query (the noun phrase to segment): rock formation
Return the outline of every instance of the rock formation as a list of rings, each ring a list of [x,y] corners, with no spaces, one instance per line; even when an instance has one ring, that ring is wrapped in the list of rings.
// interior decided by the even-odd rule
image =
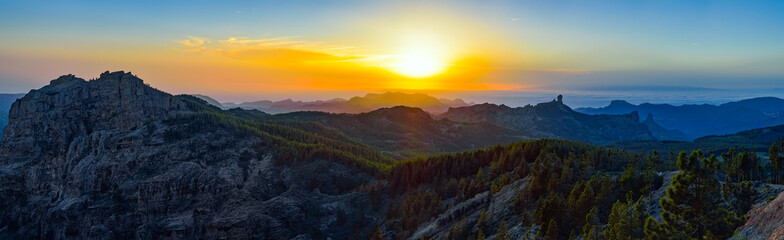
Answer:
[[[13,104],[0,151],[0,229],[0,238],[37,239],[96,239],[227,238],[310,239],[360,237],[373,220],[361,211],[372,211],[361,193],[343,190],[328,184],[344,184],[350,189],[371,179],[368,175],[336,163],[315,159],[306,161],[294,168],[277,164],[272,150],[276,147],[251,134],[241,132],[218,122],[205,122],[204,117],[194,117],[194,110],[183,100],[147,86],[137,77],[125,72],[105,72],[98,79],[86,81],[69,74],[54,80],[47,86],[32,91]]]

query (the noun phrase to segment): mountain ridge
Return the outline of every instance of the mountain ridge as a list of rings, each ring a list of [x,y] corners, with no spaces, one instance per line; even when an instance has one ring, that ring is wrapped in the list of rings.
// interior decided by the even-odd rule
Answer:
[[[439,117],[461,122],[487,122],[517,130],[522,132],[533,138],[561,138],[582,141],[588,141],[603,144],[625,140],[650,140],[654,139],[647,127],[639,122],[639,115],[635,112],[623,115],[589,115],[577,112],[563,104],[562,97],[560,96],[552,101],[523,107],[512,108],[507,106],[487,103],[457,108],[451,108],[446,113],[439,115]]]
[[[403,105],[411,107],[417,107],[432,113],[441,113],[446,111],[449,107],[468,106],[469,104],[460,99],[440,99],[421,93],[386,92],[384,93],[368,93],[364,96],[356,96],[347,100],[339,98],[329,100],[307,101],[296,101],[289,99],[278,101],[274,101],[264,100],[237,104],[231,103],[221,103],[226,108],[234,108],[239,107],[245,109],[254,109],[263,111],[269,113],[284,113],[300,111],[317,111],[335,113],[360,113],[372,111],[381,108],[385,108]]]
[[[386,151],[400,153],[404,157],[410,157],[418,155],[404,154],[410,151],[421,154],[431,154],[461,151],[509,143],[529,138],[518,132],[510,129],[487,123],[465,123],[433,118],[429,113],[419,108],[403,106],[387,107],[368,112],[356,114],[344,113],[331,113],[308,111],[287,113],[264,116],[260,119],[273,120],[302,121],[316,122],[337,130],[354,138]]]
[[[436,117],[419,108],[396,106],[359,114],[310,112],[270,115],[257,110],[221,109],[193,95],[172,95],[150,87],[129,72],[106,72],[97,79],[88,81],[67,74],[32,92],[13,103],[5,140],[0,143],[0,238],[39,239],[57,238],[80,239],[160,239],[230,238],[235,239],[399,239],[425,237],[447,239],[479,236],[520,238],[547,233],[550,238],[564,238],[586,226],[602,229],[601,236],[611,234],[614,228],[640,235],[647,212],[660,213],[663,207],[650,203],[671,188],[663,182],[677,173],[657,174],[656,169],[667,169],[666,155],[637,155],[630,152],[581,142],[553,139],[529,140],[479,149],[415,157],[399,161],[384,156],[368,139],[356,139],[363,134],[403,133],[395,136],[427,143],[445,139],[418,139],[417,134],[428,137],[445,134],[447,143],[467,136],[443,131],[443,126],[454,127],[483,142],[482,135],[493,136],[491,128],[512,131],[487,122],[469,124]],[[551,132],[559,135],[575,129],[614,127],[627,126],[647,129],[637,114],[590,116],[573,112],[559,97],[554,101],[518,109],[489,104],[476,106],[503,118],[516,111],[525,111],[521,119],[537,120],[517,124],[537,126],[531,132],[567,125]],[[739,193],[727,193],[720,203],[743,201],[749,203],[763,202],[776,191],[757,181]],[[614,214],[633,210],[639,214],[620,214],[621,221],[641,223],[632,229],[612,223]],[[751,205],[738,204],[731,214],[746,213]],[[452,111],[474,112],[468,107]],[[766,226],[749,226],[764,231]]]
[[[675,106],[668,104],[656,104],[646,103],[635,105],[622,100],[614,100],[607,106],[599,108],[579,108],[574,110],[588,114],[625,114],[635,110],[643,115],[652,114],[655,122],[668,130],[679,130],[688,136],[689,141],[703,136],[729,134],[751,129],[784,124],[784,99],[772,97],[759,97],[716,105],[704,104],[691,104]]]

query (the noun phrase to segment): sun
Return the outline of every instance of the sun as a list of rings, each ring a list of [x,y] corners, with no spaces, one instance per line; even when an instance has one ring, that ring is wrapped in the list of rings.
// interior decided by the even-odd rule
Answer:
[[[393,66],[393,71],[401,75],[412,78],[423,78],[430,77],[443,72],[445,68],[445,64],[435,57],[424,53],[408,53],[398,57],[397,62]]]
[[[397,50],[398,54],[394,54],[391,63],[388,68],[391,71],[405,77],[418,79],[432,77],[445,71],[448,67],[446,53],[443,44],[438,44],[438,42],[430,38],[417,37],[407,41]]]

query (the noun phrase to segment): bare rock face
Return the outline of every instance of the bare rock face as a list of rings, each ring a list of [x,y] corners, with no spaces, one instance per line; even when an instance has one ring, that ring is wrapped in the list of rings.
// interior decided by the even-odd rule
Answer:
[[[0,150],[7,159],[30,158],[45,151],[44,146],[56,147],[54,153],[66,152],[70,142],[76,137],[106,130],[117,130],[124,131],[134,129],[151,120],[163,118],[179,111],[187,111],[182,103],[170,95],[147,86],[137,77],[125,72],[105,72],[97,79],[89,82],[71,75],[65,75],[51,81],[49,85],[37,90],[33,90],[13,104],[9,114],[9,124],[4,132],[5,142]]]
[[[305,162],[296,168],[276,164],[271,149],[276,146],[265,143],[255,135],[238,131],[227,126],[203,121],[183,100],[147,86],[139,78],[124,72],[105,72],[98,79],[87,81],[71,75],[62,76],[41,89],[34,90],[13,104],[0,151],[0,239],[214,239],[218,238],[241,239],[301,239],[348,238],[368,227],[367,211],[371,208],[363,194],[349,191],[330,195],[306,186],[318,179],[332,179],[337,182],[368,182],[371,178],[337,163],[315,160]]]
[[[773,200],[749,212],[749,218],[745,224],[736,230],[736,233],[733,239],[784,239],[784,193],[781,193]]]

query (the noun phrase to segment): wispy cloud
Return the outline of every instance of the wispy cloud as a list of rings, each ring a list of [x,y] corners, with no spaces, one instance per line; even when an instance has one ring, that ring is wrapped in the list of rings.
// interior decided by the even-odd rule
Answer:
[[[205,43],[209,43],[209,41],[205,39],[191,36],[188,36],[188,39],[185,39],[177,42],[179,43],[186,47],[188,51],[195,52],[200,52],[207,48],[203,47]]]
[[[209,39],[191,36],[188,36],[188,38],[177,42],[181,44],[185,51],[205,54],[225,56],[245,60],[264,62],[284,61],[305,63],[326,62],[371,61],[384,56],[373,55],[367,54],[362,50],[352,46],[337,45],[320,42],[301,40],[296,37],[259,38],[255,39],[239,37],[231,37],[214,41]]]

